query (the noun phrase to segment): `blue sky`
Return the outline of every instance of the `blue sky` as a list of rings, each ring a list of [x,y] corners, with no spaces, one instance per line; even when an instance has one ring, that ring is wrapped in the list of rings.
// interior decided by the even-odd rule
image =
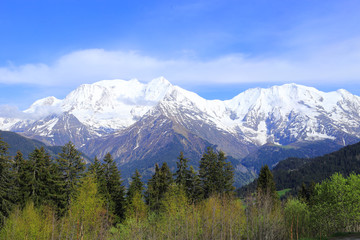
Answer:
[[[156,77],[163,76],[173,83],[209,99],[229,99],[249,87],[268,87],[273,85],[293,82],[315,87],[324,91],[329,91],[344,88],[355,94],[360,95],[360,16],[360,2],[348,0],[310,0],[266,0],[246,0],[162,1],[50,0],[46,1],[36,0],[1,0],[0,5],[0,105],[12,105],[22,110],[27,108],[34,100],[51,95],[61,98],[79,85],[85,83],[91,83],[104,79],[129,79],[136,78],[143,82],[147,82]]]

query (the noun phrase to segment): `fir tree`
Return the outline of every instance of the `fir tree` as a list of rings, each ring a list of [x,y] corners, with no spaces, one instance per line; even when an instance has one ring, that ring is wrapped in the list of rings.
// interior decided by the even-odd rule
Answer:
[[[200,161],[200,165],[199,176],[201,180],[202,185],[202,189],[204,197],[207,198],[212,194],[216,192],[216,181],[218,177],[216,169],[217,156],[213,149],[209,147],[205,153],[203,155]]]
[[[312,201],[311,200],[313,196],[315,188],[315,182],[312,181],[308,186],[303,182],[299,190],[298,195],[299,199],[303,201],[309,205],[311,205]]]
[[[141,176],[137,169],[136,170],[134,174],[131,178],[132,178],[132,182],[131,180],[129,187],[127,191],[127,202],[129,203],[131,202],[133,197],[134,197],[136,193],[139,193],[142,197],[142,195],[144,189],[144,185],[142,181],[141,180]]]
[[[13,206],[14,200],[14,196],[15,192],[14,187],[14,180],[13,176],[10,171],[10,159],[8,155],[7,154],[8,147],[7,143],[6,143],[0,139],[0,225],[4,224],[3,223],[3,220],[8,216]]]
[[[166,162],[164,162],[160,170],[160,183],[161,183],[160,187],[160,191],[162,195],[167,191],[169,187],[173,182],[173,175],[171,171]]]
[[[24,197],[26,202],[27,198],[31,199],[35,205],[35,206],[39,206],[44,203],[51,204],[55,204],[57,196],[59,187],[59,177],[56,166],[51,160],[50,156],[43,147],[40,148],[36,148],[29,156],[28,164],[25,164],[25,169],[21,169],[21,175],[25,176],[20,185],[24,187],[23,191],[29,191],[27,196]]]
[[[258,195],[270,197],[273,201],[274,203],[278,201],[279,197],[277,193],[275,184],[272,173],[267,165],[266,165],[261,168],[257,182],[257,191]]]
[[[98,158],[96,157],[98,156],[95,156],[94,161],[95,162],[91,163],[88,169],[88,172],[94,176],[97,177],[102,174],[100,173],[103,172],[101,164]]]
[[[203,194],[204,197],[207,198],[213,194],[217,193],[221,194],[222,193],[230,193],[234,190],[233,183],[234,182],[233,177],[233,170],[231,164],[228,162],[226,162],[226,158],[224,152],[220,151],[217,155],[213,149],[209,147],[202,157],[200,161],[200,166],[199,175],[201,182]]]
[[[173,181],[172,174],[166,162],[161,166],[163,167],[159,168],[158,164],[155,165],[155,173],[152,177],[148,182],[148,188],[146,192],[146,201],[149,206],[151,210],[155,210],[156,211],[160,209],[161,205],[161,201],[164,195],[167,191]]]
[[[174,175],[176,184],[184,188],[186,188],[188,177],[189,179],[190,172],[188,168],[188,159],[185,158],[183,152],[180,152],[180,156],[178,158],[177,166],[177,170],[175,174]]]
[[[116,217],[115,221],[117,222],[124,218],[125,204],[125,189],[122,183],[120,172],[117,167],[110,153],[107,153],[103,160],[103,172],[104,180],[100,189],[105,197],[106,203],[109,210],[114,213]]]
[[[63,146],[62,151],[58,156],[57,160],[58,166],[60,173],[60,179],[62,182],[62,188],[63,204],[66,209],[70,205],[71,199],[75,195],[75,190],[79,184],[80,180],[83,175],[85,168],[83,160],[80,153],[71,142],[69,142]]]
[[[14,158],[12,169],[14,176],[14,186],[15,184],[17,194],[16,195],[16,202],[21,202],[24,200],[22,188],[21,188],[24,183],[23,173],[25,168],[26,168],[26,162],[23,156],[23,154],[19,151],[18,150]]]
[[[160,169],[158,165],[159,164],[155,164],[155,172],[151,179],[149,179],[148,184],[147,190],[145,194],[147,204],[151,210],[155,210],[159,209],[160,197],[160,184],[161,186],[160,179]]]
[[[187,188],[186,190],[188,198],[193,202],[197,202],[201,200],[202,198],[202,192],[201,181],[199,176],[192,166],[190,166],[189,174],[189,178],[187,180],[186,184]]]
[[[233,168],[230,162],[226,162],[226,157],[224,152],[222,151],[221,150],[218,154],[219,169],[220,169],[219,173],[221,177],[219,183],[219,187],[218,192],[221,193],[228,193],[226,194],[232,193],[235,189],[234,185],[233,187],[234,181],[234,177]]]

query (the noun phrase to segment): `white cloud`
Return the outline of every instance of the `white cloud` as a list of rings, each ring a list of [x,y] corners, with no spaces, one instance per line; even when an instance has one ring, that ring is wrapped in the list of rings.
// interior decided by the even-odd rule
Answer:
[[[180,85],[184,84],[189,85],[193,83],[200,84],[271,82],[294,82],[308,84],[314,81],[326,83],[340,81],[350,83],[360,80],[360,41],[358,38],[306,51],[300,51],[285,55],[269,57],[255,56],[247,56],[240,54],[228,55],[205,61],[186,58],[165,60],[141,54],[137,52],[111,51],[100,49],[89,49],[73,52],[63,56],[52,64],[28,64],[20,66],[10,66],[0,67],[0,82],[10,84],[26,83],[51,86],[77,86],[83,83],[90,83],[104,79],[126,79],[137,78],[143,81],[148,81],[159,76],[164,76],[173,83]]]
[[[61,114],[62,110],[58,107],[54,106],[39,106],[37,107],[35,112],[26,112],[19,110],[17,106],[5,104],[4,105],[0,105],[0,117],[7,118],[23,119],[30,120],[38,120],[43,118],[52,114]]]

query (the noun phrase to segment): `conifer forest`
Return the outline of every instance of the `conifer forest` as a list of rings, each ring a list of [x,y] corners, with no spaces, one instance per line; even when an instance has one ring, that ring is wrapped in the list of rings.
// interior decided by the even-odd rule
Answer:
[[[352,174],[346,176],[336,173],[322,182],[302,186],[296,194],[279,197],[271,170],[266,165],[261,168],[256,184],[256,189],[241,198],[235,194],[233,168],[223,152],[208,148],[203,154],[198,166],[189,166],[189,161],[181,151],[179,155],[175,171],[171,171],[166,163],[154,165],[152,178],[144,183],[138,169],[132,175],[129,186],[125,187],[121,174],[110,153],[102,159],[95,158],[91,163],[86,165],[80,153],[71,142],[62,147],[62,152],[55,157],[50,156],[43,148],[37,148],[26,157],[19,151],[14,157],[8,156],[8,144],[1,140],[0,147],[0,239],[34,239],[38,240],[73,239],[205,239],[298,239],[327,239],[336,232],[360,232],[360,175]]]

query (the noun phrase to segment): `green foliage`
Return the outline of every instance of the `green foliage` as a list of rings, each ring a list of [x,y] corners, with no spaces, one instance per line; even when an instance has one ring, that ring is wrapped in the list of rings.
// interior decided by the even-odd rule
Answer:
[[[308,186],[312,182],[318,183],[330,177],[335,173],[340,173],[347,177],[352,173],[360,174],[360,158],[358,157],[360,154],[360,143],[347,146],[335,152],[319,157],[308,159],[293,158],[282,161],[273,169],[274,179],[278,188],[280,189],[289,188],[295,189],[301,187],[302,183],[304,183]]]
[[[244,208],[242,202],[229,196],[223,195],[224,196],[214,195],[206,199],[199,205],[200,209],[200,216],[202,229],[201,230],[201,239],[241,239],[245,238],[246,224],[246,218]]]
[[[270,199],[272,199],[273,203],[277,202],[279,198],[279,197],[276,191],[276,188],[272,173],[267,165],[266,165],[261,168],[258,179],[257,180],[257,194],[260,195],[269,196]]]
[[[310,205],[312,205],[312,199],[314,194],[315,186],[316,185],[315,182],[312,182],[307,186],[304,182],[301,186],[298,192],[298,197],[303,201]]]
[[[281,210],[281,204],[274,204],[274,199],[268,194],[264,194],[258,193],[254,196],[249,196],[246,200],[245,204],[247,205],[246,212],[246,234],[247,239],[261,239],[282,240],[288,239],[287,234],[286,227],[283,214]]]
[[[84,173],[85,167],[81,154],[75,147],[71,142],[69,142],[63,146],[62,151],[59,155],[57,159],[58,168],[60,173],[60,179],[63,184],[61,191],[61,194],[63,198],[62,204],[64,208],[70,205],[71,200],[75,194],[75,190],[80,183],[80,180]]]
[[[59,146],[48,146],[42,142],[37,140],[28,138],[20,135],[14,132],[6,131],[1,131],[0,129],[0,134],[5,142],[9,145],[8,151],[8,155],[12,157],[16,156],[17,152],[22,152],[23,155],[27,157],[35,148],[39,148],[44,147],[47,153],[48,153],[53,157],[57,156],[57,154],[61,152],[61,147]]]
[[[186,188],[188,177],[189,179],[190,172],[188,168],[188,162],[189,162],[187,158],[185,158],[183,152],[180,152],[180,154],[178,158],[177,166],[177,170],[175,174],[174,173],[176,185],[177,184],[182,187],[185,188]]]
[[[104,206],[104,199],[99,198],[96,181],[91,177],[89,176],[82,179],[82,183],[77,190],[77,196],[72,197],[72,200],[69,209],[64,218],[62,218],[59,224],[59,239],[107,239],[108,230],[111,225],[109,217],[106,213]]]
[[[104,198],[106,202],[106,206],[108,211],[109,211],[115,215],[115,222],[119,222],[120,220],[124,218],[125,206],[125,189],[122,183],[120,172],[117,167],[110,153],[107,153],[104,158],[102,167],[103,171],[103,181],[100,181],[100,191]]]
[[[23,201],[31,200],[35,205],[37,207],[43,204],[54,204],[56,196],[59,186],[59,174],[54,164],[50,159],[50,155],[46,153],[45,149],[42,146],[40,149],[36,148],[29,156],[29,161],[24,165],[25,169],[21,169],[20,175],[23,176],[21,185],[22,191],[29,195],[25,195]],[[25,163],[23,160],[23,164]]]
[[[127,203],[130,204],[132,201],[134,196],[137,195],[141,196],[142,198],[144,187],[144,185],[142,181],[141,180],[141,176],[137,169],[133,176],[126,194]]]
[[[146,193],[146,201],[152,211],[153,210],[158,211],[161,207],[161,201],[164,195],[167,191],[173,181],[172,174],[168,166],[165,161],[160,169],[156,163],[155,168],[155,172],[151,179],[148,182],[148,187]]]
[[[345,178],[340,174],[335,174],[329,179],[324,181],[320,184],[316,184],[313,199],[313,204],[311,207],[311,213],[315,229],[324,235],[329,235],[336,232],[348,232],[357,230],[360,226],[360,175],[350,174],[349,178]]]
[[[97,181],[100,181],[103,176],[103,170],[100,162],[98,158],[95,155],[94,161],[95,162],[91,163],[88,169],[88,173],[96,177]]]
[[[289,199],[286,203],[284,210],[285,215],[284,213],[285,218],[286,226],[288,230],[288,234],[290,237],[290,239],[298,239],[302,237],[306,237],[309,236],[310,228],[311,225],[310,220],[310,213],[309,208],[307,204],[297,199]]]
[[[45,207],[39,208],[35,208],[33,203],[29,202],[23,210],[16,208],[6,221],[4,226],[0,232],[0,239],[8,240],[11,239],[24,239],[45,240],[52,239],[55,234],[56,221],[55,216],[55,212],[50,209],[52,208]]]
[[[201,199],[202,190],[201,183],[200,179],[197,173],[191,165],[189,170],[188,165],[188,161],[189,160],[184,157],[183,152],[180,152],[180,154],[178,158],[177,166],[177,170],[175,174],[173,175],[177,178],[175,178],[175,183],[182,188],[185,192],[187,197],[191,202],[195,202]]]
[[[233,184],[234,182],[233,178],[234,174],[233,173],[233,169],[230,163],[226,162],[226,158],[224,152],[220,151],[217,155],[213,149],[209,147],[202,157],[200,161],[200,166],[199,175],[202,185],[203,192],[203,196],[206,198],[213,194],[220,193],[231,193],[234,189]]]
[[[11,164],[10,163],[10,159],[8,155],[7,157],[7,153],[8,145],[0,139],[0,226],[2,225],[3,221],[9,214],[13,206],[16,196],[15,181],[14,176],[10,171]]]
[[[300,159],[303,158],[312,158],[326,154],[335,151],[339,150],[343,146],[339,144],[332,140],[327,139],[327,140],[314,141],[310,142],[299,142],[286,145],[266,144],[260,147],[255,151],[246,156],[241,162],[246,167],[253,169],[258,173],[263,165],[273,166],[285,159],[292,158]],[[287,163],[282,166],[287,165],[294,169],[297,161],[287,161]]]
[[[189,178],[188,178],[186,183],[187,187],[186,189],[187,195],[189,199],[192,203],[195,203],[199,201],[203,198],[202,195],[202,187],[200,178],[198,174],[191,165],[189,172]]]
[[[284,190],[277,191],[279,197],[281,198],[285,196],[287,192],[288,194],[288,192],[292,190],[290,189],[282,189]]]
[[[311,237],[324,238],[336,232],[346,232],[360,229],[360,175],[351,174],[346,178],[337,173],[320,184],[303,184],[299,192],[299,199],[289,199],[281,205],[271,171],[266,165],[261,169],[256,187],[256,194],[249,195],[245,200],[246,209],[242,201],[233,197],[232,192],[233,175],[231,166],[226,160],[224,153],[216,153],[210,148],[205,152],[201,161],[199,175],[192,167],[188,168],[187,159],[180,153],[175,182],[167,163],[161,166],[155,165],[155,172],[147,185],[145,204],[143,194],[144,186],[139,172],[135,171],[126,195],[126,205],[124,198],[124,189],[119,171],[110,154],[106,155],[102,163],[97,159],[91,164],[87,176],[82,175],[84,167],[80,154],[71,143],[65,145],[55,164],[43,148],[37,148],[29,155],[29,160],[25,160],[20,152],[11,160],[7,155],[7,145],[0,141],[0,176],[1,220],[5,220],[3,227],[0,231],[0,239],[223,239],[305,239]],[[10,213],[15,201],[19,205]]]
[[[137,222],[146,218],[148,212],[148,208],[144,201],[142,194],[139,192],[135,192],[133,196],[129,200],[127,205],[126,218],[129,219],[136,219]]]

